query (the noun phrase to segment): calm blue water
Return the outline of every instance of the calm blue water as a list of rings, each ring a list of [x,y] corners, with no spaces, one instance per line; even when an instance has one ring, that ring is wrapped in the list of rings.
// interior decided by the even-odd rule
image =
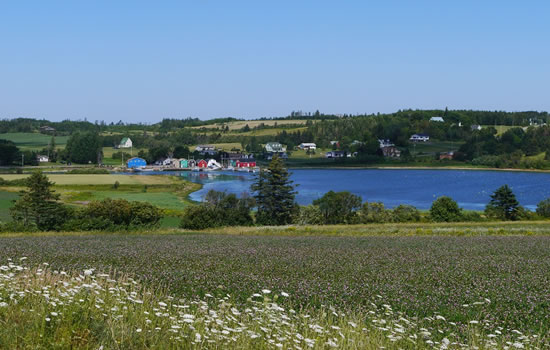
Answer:
[[[464,209],[482,210],[490,199],[490,195],[499,187],[505,184],[511,186],[521,204],[529,209],[534,210],[538,202],[550,196],[550,173],[488,171],[432,170],[358,169],[296,169],[291,171],[291,178],[298,186],[297,202],[301,204],[309,204],[329,190],[340,191],[348,191],[361,196],[363,200],[383,202],[387,207],[394,207],[400,204],[409,204],[421,209],[429,209],[433,200],[442,195],[449,196],[457,201]],[[211,189],[238,194],[248,192],[256,174],[228,172],[217,172],[201,173],[195,172],[163,173],[172,175],[177,174],[188,180],[203,184],[204,188],[190,195],[191,199],[199,201]]]

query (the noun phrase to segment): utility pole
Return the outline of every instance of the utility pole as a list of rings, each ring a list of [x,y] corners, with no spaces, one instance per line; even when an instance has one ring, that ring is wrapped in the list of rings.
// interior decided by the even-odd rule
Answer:
[[[25,166],[24,165],[24,154],[20,155],[22,156],[21,167]]]

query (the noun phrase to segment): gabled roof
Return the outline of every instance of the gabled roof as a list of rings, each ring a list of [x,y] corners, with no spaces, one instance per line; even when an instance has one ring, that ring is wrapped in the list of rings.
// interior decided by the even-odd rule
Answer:
[[[123,138],[120,143],[120,144],[124,144],[129,140],[131,140],[127,137]]]

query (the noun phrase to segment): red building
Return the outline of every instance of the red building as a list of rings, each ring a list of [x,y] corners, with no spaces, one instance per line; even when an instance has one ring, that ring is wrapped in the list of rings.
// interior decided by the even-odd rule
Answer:
[[[205,160],[201,159],[202,160],[198,161],[197,166],[199,168],[206,168],[208,164]]]
[[[245,161],[238,160],[236,163],[236,167],[240,168],[251,167],[256,167],[256,162],[252,160],[248,161],[245,160]]]

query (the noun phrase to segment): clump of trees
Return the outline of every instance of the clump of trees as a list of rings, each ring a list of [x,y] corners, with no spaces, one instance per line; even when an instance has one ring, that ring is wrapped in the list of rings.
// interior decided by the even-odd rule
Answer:
[[[162,210],[148,203],[142,202],[130,202],[123,199],[114,200],[109,198],[101,201],[94,201],[82,208],[69,207],[59,201],[60,195],[53,190],[53,184],[41,171],[36,171],[29,177],[20,181],[19,185],[25,185],[26,189],[22,191],[20,197],[10,211],[13,221],[1,226],[0,231],[77,231],[108,230],[112,231],[121,230],[127,230],[156,227],[163,216]]]
[[[180,224],[181,228],[193,230],[197,230],[216,227],[231,226],[249,226],[255,224],[251,214],[251,210],[255,204],[254,198],[246,196],[242,198],[237,198],[235,194],[230,194],[213,190],[210,190],[205,197],[204,202],[196,206],[191,206],[186,209],[182,217]]]

